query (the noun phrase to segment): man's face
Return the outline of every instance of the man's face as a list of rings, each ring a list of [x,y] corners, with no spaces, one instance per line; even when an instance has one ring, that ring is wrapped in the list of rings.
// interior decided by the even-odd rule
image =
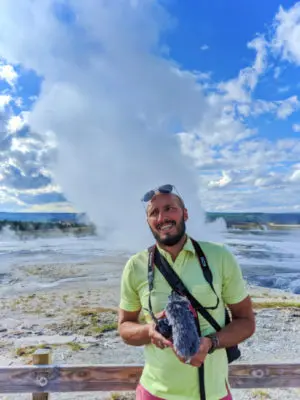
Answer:
[[[177,197],[172,194],[158,194],[152,198],[147,207],[147,220],[150,228],[159,245],[160,244],[168,246],[172,246],[178,243],[184,235],[186,230],[185,223],[188,218],[187,210],[180,205]]]

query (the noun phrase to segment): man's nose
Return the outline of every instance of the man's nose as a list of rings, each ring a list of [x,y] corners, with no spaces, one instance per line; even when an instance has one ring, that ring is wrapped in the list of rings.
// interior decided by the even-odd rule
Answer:
[[[164,211],[160,211],[158,215],[158,218],[157,219],[159,224],[163,223],[166,219],[166,213]]]

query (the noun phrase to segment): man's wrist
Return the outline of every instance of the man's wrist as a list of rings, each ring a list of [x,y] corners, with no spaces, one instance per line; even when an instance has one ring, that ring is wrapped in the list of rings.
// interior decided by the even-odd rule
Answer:
[[[209,347],[208,354],[212,354],[214,351],[220,347],[219,339],[216,333],[212,333],[212,334],[207,335],[207,338],[209,338],[211,342],[210,349]]]
[[[148,323],[144,325],[144,328],[146,332],[145,333],[147,337],[149,340],[150,342],[152,338],[153,325],[152,323]]]
[[[212,340],[208,335],[206,338],[208,341],[208,348],[207,353],[209,353],[213,345]]]

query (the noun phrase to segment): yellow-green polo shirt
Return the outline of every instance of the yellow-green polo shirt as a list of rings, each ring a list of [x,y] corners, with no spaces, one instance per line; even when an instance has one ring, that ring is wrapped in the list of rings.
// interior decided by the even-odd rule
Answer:
[[[152,394],[167,400],[199,399],[199,385],[197,368],[180,362],[171,349],[159,349],[150,343],[144,347],[145,363],[140,383]],[[222,327],[225,323],[224,304],[233,304],[242,301],[247,295],[245,284],[239,265],[233,256],[224,245],[210,242],[204,242],[198,241],[206,257],[213,276],[214,288],[220,299],[220,303],[217,309],[208,311]],[[132,256],[126,264],[122,274],[120,308],[127,311],[136,311],[142,309],[145,315],[147,323],[151,321],[151,317],[147,311],[149,291],[147,275],[148,265],[148,251],[144,250]],[[179,276],[187,288],[200,303],[205,307],[215,306],[217,300],[214,293],[204,277],[193,246],[191,240],[188,238],[182,250],[173,263],[170,254],[158,247],[159,250]],[[227,395],[226,381],[228,385],[228,368],[227,357],[225,349],[220,349],[211,354],[208,354],[204,364],[206,400],[218,400]],[[154,289],[151,294],[153,312],[157,313],[163,310],[167,302],[168,296],[171,292],[171,288],[157,268],[155,268]],[[203,317],[199,315],[201,330],[203,336],[215,331]]]

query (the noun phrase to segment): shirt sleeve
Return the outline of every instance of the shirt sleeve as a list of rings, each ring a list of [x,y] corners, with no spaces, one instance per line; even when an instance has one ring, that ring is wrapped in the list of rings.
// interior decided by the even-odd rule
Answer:
[[[244,278],[243,278],[241,269],[236,259],[226,246],[224,246],[224,249],[222,261],[222,271],[223,275],[222,292],[222,296],[225,304],[235,304],[245,299],[248,295]]]
[[[141,309],[141,304],[136,285],[134,277],[134,263],[131,258],[126,264],[123,271],[121,279],[121,287],[120,302],[119,307],[126,311],[137,311]]]

